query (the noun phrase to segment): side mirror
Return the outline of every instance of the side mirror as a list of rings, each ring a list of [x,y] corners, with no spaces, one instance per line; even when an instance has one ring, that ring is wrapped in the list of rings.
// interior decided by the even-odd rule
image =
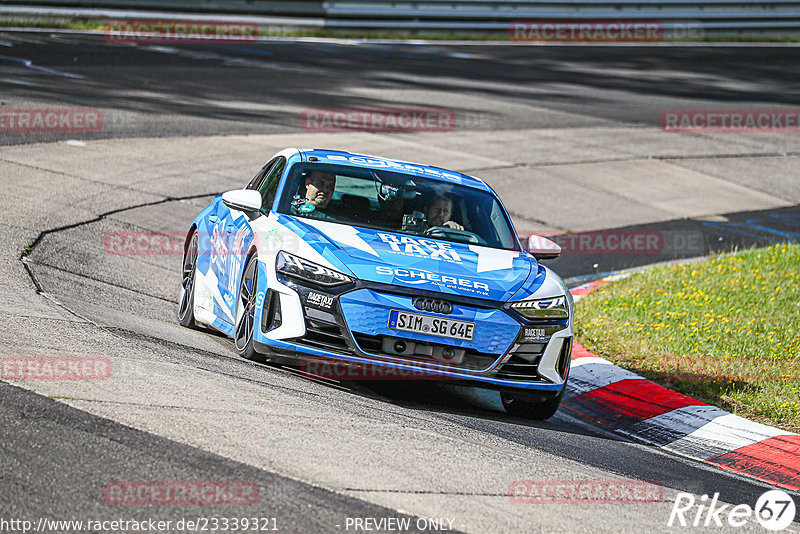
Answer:
[[[259,211],[262,205],[262,198],[260,193],[255,190],[241,189],[239,190],[234,190],[223,193],[222,200],[229,208],[247,212],[255,212]]]
[[[554,259],[560,256],[561,252],[561,247],[553,241],[544,237],[532,235],[528,239],[527,248],[528,252],[534,256],[538,260]]]

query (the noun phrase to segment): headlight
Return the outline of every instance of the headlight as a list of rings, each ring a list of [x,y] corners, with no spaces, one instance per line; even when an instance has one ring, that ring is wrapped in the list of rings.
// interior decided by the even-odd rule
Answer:
[[[285,275],[325,286],[334,286],[343,284],[352,283],[353,279],[342,273],[325,267],[282,251],[277,256],[276,270]]]
[[[511,304],[509,307],[529,319],[567,319],[569,316],[567,301],[565,296],[556,297],[554,298],[520,301]]]

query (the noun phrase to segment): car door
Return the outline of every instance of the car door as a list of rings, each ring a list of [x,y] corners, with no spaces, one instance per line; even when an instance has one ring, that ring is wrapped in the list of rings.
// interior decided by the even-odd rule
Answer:
[[[218,291],[224,303],[217,303],[225,309],[224,315],[217,314],[222,319],[230,323],[234,322],[230,311],[233,297],[229,289],[229,280],[231,235],[234,227],[231,211],[220,199],[213,214],[209,216],[210,246],[210,258],[211,268],[216,278]]]
[[[222,204],[226,211],[221,230],[221,236],[224,241],[227,253],[224,262],[220,262],[221,272],[219,279],[221,292],[231,314],[235,318],[239,287],[244,270],[251,244],[254,238],[251,222],[251,214],[237,210],[233,210]],[[248,186],[248,189],[256,189],[262,194],[262,212],[268,213],[275,196],[286,162],[285,157],[278,157],[269,162]]]

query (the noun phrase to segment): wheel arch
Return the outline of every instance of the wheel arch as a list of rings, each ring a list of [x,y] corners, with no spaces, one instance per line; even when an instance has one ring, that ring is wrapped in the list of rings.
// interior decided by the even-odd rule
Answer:
[[[184,249],[184,255],[187,251],[190,243],[190,239],[192,235],[197,229],[198,228],[196,223],[192,223],[192,224],[186,235],[184,242],[183,251]]]

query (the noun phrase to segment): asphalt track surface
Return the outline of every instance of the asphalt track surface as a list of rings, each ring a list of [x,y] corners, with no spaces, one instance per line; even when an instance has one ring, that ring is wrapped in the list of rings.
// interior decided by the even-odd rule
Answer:
[[[237,358],[230,341],[210,333],[180,329],[174,318],[181,257],[174,255],[115,255],[104,248],[103,236],[113,231],[180,232],[215,193],[242,186],[274,150],[291,145],[344,148],[439,164],[484,176],[509,204],[519,229],[531,231],[651,230],[703,236],[686,254],[566,254],[551,265],[568,277],[703,253],[710,249],[797,239],[799,144],[792,134],[681,137],[657,131],[661,109],[797,106],[795,47],[496,47],[437,45],[266,42],[232,46],[110,45],[98,36],[0,32],[0,97],[4,108],[89,107],[103,110],[104,128],[100,133],[0,133],[3,208],[3,355],[109,356],[115,369],[110,380],[88,383],[0,382],[0,518],[125,519],[247,516],[276,517],[281,532],[346,531],[347,518],[423,517],[452,519],[452,529],[470,532],[665,530],[676,491],[720,495],[721,502],[752,504],[768,486],[630,442],[562,411],[547,422],[533,423],[503,415],[495,397],[436,384],[358,383],[306,379],[290,368],[252,364]],[[103,502],[103,486],[116,481],[236,480],[257,483],[259,502],[245,507],[119,507]],[[381,108],[402,106],[454,108],[460,123],[454,131],[410,134],[320,133],[303,129],[299,117],[304,108]],[[603,480],[619,478],[660,482],[666,489],[661,503],[524,505],[510,502],[508,485],[520,479]],[[663,194],[641,169],[664,171],[687,191],[676,201],[646,202]],[[614,185],[611,175],[638,176],[639,183]],[[545,197],[521,180],[551,185]],[[565,209],[535,211],[534,206],[561,202]],[[559,199],[558,184],[577,191],[573,197]],[[29,246],[26,269],[18,259]],[[599,177],[588,184],[575,173]]]

